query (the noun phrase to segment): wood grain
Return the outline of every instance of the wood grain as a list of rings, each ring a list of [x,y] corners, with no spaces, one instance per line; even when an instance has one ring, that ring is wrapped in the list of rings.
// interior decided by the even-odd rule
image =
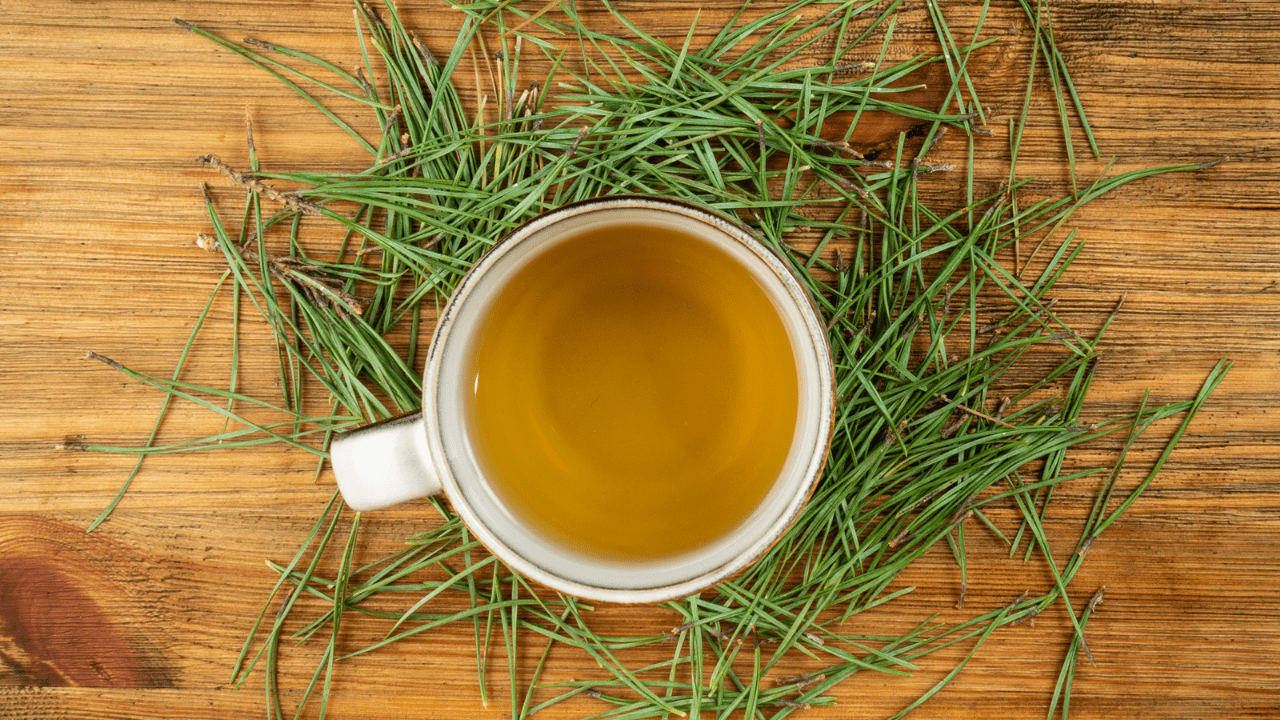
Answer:
[[[132,445],[144,441],[162,398],[82,355],[92,349],[143,371],[168,374],[219,272],[218,260],[191,245],[207,225],[196,184],[207,181],[227,209],[239,196],[192,158],[211,151],[244,168],[244,118],[251,117],[265,166],[278,169],[358,169],[362,151],[323,118],[260,71],[171,24],[171,13],[231,38],[252,35],[311,52],[351,69],[360,55],[345,2],[8,2],[0,6],[0,251],[0,393],[9,419],[0,429],[0,718],[217,718],[259,716],[264,708],[261,673],[240,690],[228,687],[231,664],[274,576],[262,561],[288,559],[332,491],[328,473],[315,485],[310,455],[282,449],[151,457],[112,520],[90,536],[82,532],[126,477],[133,458],[53,450],[65,442]],[[1074,216],[1088,247],[1058,290],[1059,308],[1082,328],[1095,327],[1123,293],[1126,308],[1110,331],[1086,418],[1130,411],[1147,386],[1160,402],[1190,397],[1220,355],[1237,363],[1155,485],[1091,551],[1073,594],[1077,607],[1100,585],[1108,596],[1088,628],[1097,666],[1079,666],[1073,717],[1280,717],[1280,304],[1280,8],[1265,0],[1087,0],[1053,4],[1055,29],[1105,154],[1120,169],[1231,158],[1209,171],[1158,177],[1102,198]],[[505,717],[502,700],[481,708],[469,628],[444,628],[340,666],[331,717]],[[997,633],[953,684],[919,712],[927,717],[1042,717],[1070,634],[1061,611]],[[973,531],[966,611],[954,611],[959,579],[946,549],[929,554],[901,580],[919,591],[853,621],[866,630],[900,630],[936,612],[952,621],[1050,586],[1043,569],[1009,560],[994,539]],[[1006,37],[975,60],[995,136],[978,145],[979,178],[993,189],[1008,157],[1002,128],[1019,109],[1031,35],[1014,2],[995,1],[986,32]],[[862,674],[838,690],[839,709],[809,711],[805,717],[881,717],[902,708],[940,679],[967,648],[929,658],[911,680]],[[1022,172],[1039,176],[1031,192],[1057,194],[1066,179],[1062,142],[1048,87],[1041,87],[1023,149]],[[226,383],[230,303],[218,301],[184,376],[193,382]],[[369,515],[360,557],[377,558],[423,526],[416,507]],[[666,0],[619,3],[643,28],[682,40],[697,6]],[[245,312],[243,390],[273,393],[270,336]],[[1096,485],[1061,489],[1049,517],[1055,547],[1064,554]],[[448,48],[458,20],[446,4],[405,3],[405,18],[434,48]],[[922,2],[903,4],[893,60],[935,46]],[[162,442],[215,433],[222,421],[198,409],[176,406],[158,438]],[[319,647],[288,647],[281,682],[287,700],[299,696]],[[617,627],[669,629],[669,612],[650,608],[604,608],[602,622]],[[602,677],[590,659],[560,649],[551,655],[551,679]],[[695,42],[709,39],[738,4],[703,2]],[[971,34],[978,3],[940,2],[959,38]],[[605,709],[586,697],[547,712],[546,717],[576,717]],[[1160,448],[1155,440],[1140,449],[1124,482],[1134,485]],[[1079,468],[1113,459],[1116,445],[1103,443],[1074,457]],[[963,173],[928,177],[938,197],[961,191]],[[378,628],[354,623],[342,639],[351,648],[378,636]],[[617,29],[596,2],[578,0],[587,22]],[[961,165],[964,145],[948,137],[936,157]],[[504,657],[494,659],[489,690],[502,699]],[[370,115],[346,108],[345,120],[372,128]],[[1086,158],[1080,176],[1090,178],[1106,164]],[[992,516],[1007,529],[1016,521],[1009,510]]]

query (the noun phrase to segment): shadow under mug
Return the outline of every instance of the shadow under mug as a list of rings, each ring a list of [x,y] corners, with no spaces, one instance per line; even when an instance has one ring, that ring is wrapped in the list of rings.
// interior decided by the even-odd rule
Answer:
[[[824,326],[807,291],[786,264],[742,226],[718,214],[680,201],[640,196],[617,196],[568,204],[533,219],[496,244],[464,277],[438,320],[425,363],[423,410],[340,434],[331,441],[331,461],[345,503],[357,511],[374,510],[443,492],[474,536],[499,559],[524,576],[559,591],[588,600],[628,603],[654,603],[685,596],[716,584],[738,573],[779,539],[801,511],[821,473],[827,455],[835,404],[832,363]],[[485,477],[469,441],[464,411],[468,380],[468,357],[485,314],[503,288],[524,265],[561,242],[594,230],[621,225],[651,226],[694,236],[719,248],[748,271],[768,296],[784,325],[792,346],[798,379],[797,423],[792,443],[777,479],[755,510],[736,528],[705,545],[680,555],[649,560],[623,561],[600,558],[553,541],[540,534],[507,507]]]

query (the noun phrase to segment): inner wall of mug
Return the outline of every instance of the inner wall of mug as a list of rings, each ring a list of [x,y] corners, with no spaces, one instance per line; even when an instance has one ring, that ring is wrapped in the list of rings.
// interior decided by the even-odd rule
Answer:
[[[830,393],[830,371],[825,342],[816,347],[813,337],[826,337],[802,289],[776,256],[721,219],[679,205],[629,198],[567,208],[538,218],[484,257],[455,294],[437,332],[427,367],[426,395],[436,397],[435,410],[426,420],[439,474],[454,506],[478,539],[516,569],[545,584],[576,595],[596,599],[616,599],[613,593],[667,588],[680,595],[679,586],[689,586],[690,591],[714,576],[734,573],[770,545],[804,504],[824,458],[831,413],[823,398]],[[470,386],[468,355],[485,315],[506,283],[533,259],[561,243],[586,232],[617,225],[653,226],[695,235],[717,246],[747,268],[766,292],[787,329],[797,367],[799,395],[796,433],[779,477],[759,507],[737,529],[691,552],[651,561],[618,561],[586,554],[535,531],[511,512],[483,477],[481,465],[469,440],[465,411]]]

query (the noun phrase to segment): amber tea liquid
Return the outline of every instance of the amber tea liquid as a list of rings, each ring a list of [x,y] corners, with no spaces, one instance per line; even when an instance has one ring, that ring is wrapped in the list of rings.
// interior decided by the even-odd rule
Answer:
[[[503,502],[535,531],[587,554],[619,560],[659,559],[696,549],[735,529],[759,506],[779,476],[793,440],[797,423],[798,383],[795,354],[780,316],[761,286],[743,266],[710,242],[674,230],[645,226],[615,226],[572,237],[532,260],[501,290],[482,323],[471,352],[466,425],[481,468]]]

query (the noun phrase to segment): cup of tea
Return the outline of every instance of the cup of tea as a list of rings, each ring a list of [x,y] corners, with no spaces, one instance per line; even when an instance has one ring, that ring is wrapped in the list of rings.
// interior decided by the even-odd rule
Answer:
[[[510,568],[553,589],[585,599],[623,603],[658,602],[690,594],[729,578],[765,552],[798,516],[822,471],[830,438],[835,404],[832,363],[824,325],[807,291],[784,262],[738,223],[711,211],[670,199],[621,195],[576,203],[540,215],[497,243],[464,277],[439,318],[425,363],[422,411],[334,436],[330,451],[337,481],[347,506],[366,512],[442,492],[476,538]]]

